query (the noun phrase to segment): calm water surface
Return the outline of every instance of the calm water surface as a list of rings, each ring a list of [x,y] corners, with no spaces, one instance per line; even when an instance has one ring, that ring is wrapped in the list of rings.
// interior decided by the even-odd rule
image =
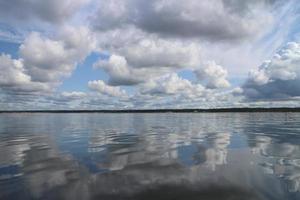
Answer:
[[[0,199],[134,199],[240,199],[293,200],[300,199],[300,113],[206,113],[180,114],[165,113],[161,114],[0,114]]]

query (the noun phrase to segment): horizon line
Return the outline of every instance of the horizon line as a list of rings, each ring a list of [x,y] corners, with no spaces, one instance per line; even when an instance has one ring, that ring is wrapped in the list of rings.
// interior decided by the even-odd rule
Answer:
[[[231,108],[181,108],[175,109],[169,108],[163,109],[165,108],[159,109],[92,109],[94,110],[86,109],[78,109],[74,110],[66,109],[61,109],[53,110],[48,109],[26,110],[0,110],[0,113],[165,113],[169,112],[180,113],[195,113],[200,112],[198,113],[212,112],[210,113],[217,112],[271,112],[300,112],[300,107],[243,107],[237,108],[239,107],[235,107]]]

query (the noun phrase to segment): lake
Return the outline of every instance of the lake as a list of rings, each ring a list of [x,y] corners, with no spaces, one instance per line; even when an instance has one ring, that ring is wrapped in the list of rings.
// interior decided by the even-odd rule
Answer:
[[[293,200],[300,199],[300,113],[150,113],[146,114],[140,113],[115,114],[103,113],[76,114],[18,113],[0,114],[0,199],[115,199],[156,199],[202,199],[230,199]]]

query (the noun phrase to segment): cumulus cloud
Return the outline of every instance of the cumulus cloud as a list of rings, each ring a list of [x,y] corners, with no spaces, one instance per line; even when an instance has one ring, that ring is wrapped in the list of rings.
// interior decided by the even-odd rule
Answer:
[[[184,42],[176,40],[169,40],[153,38],[145,38],[137,42],[126,45],[119,49],[119,52],[126,57],[128,64],[136,68],[141,68],[154,67],[158,68],[161,67],[182,68],[187,67],[192,68],[200,64],[201,54],[200,46],[194,43]]]
[[[20,59],[12,59],[11,56],[3,54],[0,58],[2,71],[1,75],[0,88],[10,92],[9,89],[15,92],[47,92],[51,91],[60,84],[63,78],[69,76],[75,68],[78,63],[84,60],[85,57],[91,52],[94,47],[93,39],[87,28],[81,27],[77,28],[65,27],[56,39],[51,39],[43,37],[38,33],[31,33],[20,47]]]
[[[24,68],[23,63],[19,60],[13,60],[10,55],[8,55],[2,54],[0,57],[1,62],[0,63],[1,74],[0,75],[0,84],[3,85],[9,86],[12,85],[25,83],[30,81],[30,76],[29,76],[23,72],[25,71]]]
[[[90,0],[66,0],[62,1],[58,0],[42,0],[44,1],[36,0],[9,0],[11,1],[4,0],[0,0],[0,15],[2,19],[6,20],[16,20],[20,21],[29,20],[40,20],[53,23],[59,23],[69,18],[82,6]]]
[[[89,98],[89,94],[84,92],[76,91],[72,91],[70,92],[64,92],[58,93],[60,92],[46,94],[42,96],[41,100],[39,100],[38,104],[43,108],[53,105],[55,106],[55,109],[81,109],[80,106],[81,102],[82,102]]]
[[[246,84],[240,88],[233,89],[227,78],[233,79],[234,73],[243,73],[250,66],[255,66],[267,57],[252,49],[258,49],[254,42],[261,43],[263,34],[275,35],[272,40],[278,37],[271,31],[275,26],[274,20],[280,20],[290,12],[290,6],[277,7],[278,3],[284,4],[289,1],[277,0],[205,0],[201,1],[193,0],[108,0],[92,1],[91,6],[85,7],[90,0],[42,1],[32,0],[28,1],[22,0],[5,1],[0,0],[0,35],[7,39],[9,35],[20,35],[17,40],[21,43],[18,54],[1,54],[0,59],[0,85],[2,105],[9,102],[17,102],[21,106],[26,101],[28,106],[35,105],[32,100],[36,97],[39,105],[68,106],[68,102],[73,106],[105,108],[126,107],[142,108],[181,107],[208,107],[233,105],[242,94],[252,99],[297,97],[299,92],[298,69],[298,52],[299,44],[293,43],[277,54],[271,61],[267,61],[257,70],[251,72]],[[85,60],[93,50],[102,55],[93,67],[99,75],[104,71],[108,76],[107,81],[100,80],[87,82],[88,88],[93,91],[88,93],[76,92],[54,92],[64,79],[71,76],[77,65]],[[130,86],[130,95],[126,94],[127,87],[123,90],[120,86]],[[14,29],[7,29],[4,23],[9,23]],[[91,28],[80,27],[83,22]],[[277,14],[277,8],[286,11]],[[280,42],[276,42],[276,48]]]
[[[272,59],[263,63],[258,70],[251,71],[248,79],[246,83],[243,88],[245,95],[250,98],[257,99],[288,98],[300,96],[300,89],[299,85],[300,81],[300,44],[293,42],[288,44],[277,53],[276,53]]]
[[[207,95],[213,98],[217,95],[210,94],[218,90],[229,88],[231,85],[228,80],[228,72],[222,65],[224,46],[215,45],[212,49],[211,45],[225,41],[237,41],[258,36],[272,25],[273,19],[272,6],[280,1],[239,1],[235,0],[211,1],[176,1],[172,0],[162,1],[139,1],[133,0],[119,1],[112,0],[108,1],[100,1],[98,12],[91,15],[92,25],[97,32],[98,50],[107,53],[110,57],[106,60],[100,60],[93,67],[105,70],[109,77],[107,84],[113,86],[120,86],[124,85],[136,87],[143,94],[138,98],[143,98],[147,95],[166,95],[183,94],[181,90],[170,87],[168,83],[181,86],[181,83],[188,81],[192,86],[186,88],[194,88],[196,84],[202,87]],[[181,69],[186,69],[195,73],[198,84],[193,83],[189,80],[177,80],[175,75]],[[219,65],[214,62],[207,62],[207,60],[214,60],[214,54],[206,53],[219,48],[221,57],[218,61]],[[228,66],[242,68],[243,66],[232,66]],[[225,47],[232,48],[230,44]],[[242,93],[240,91],[233,94]],[[206,50],[202,51],[204,46]]]
[[[115,86],[120,85],[134,85],[144,81],[142,71],[138,70],[135,70],[129,67],[127,62],[125,58],[121,56],[115,55],[111,55],[109,59],[107,60],[101,60],[94,64],[94,68],[100,68],[104,69],[107,74],[109,75],[109,79],[108,83],[111,85]]]
[[[72,92],[62,92],[61,95],[62,97],[73,100],[80,99],[81,99],[87,96],[87,94],[83,92],[74,91]]]
[[[132,86],[137,85],[146,81],[149,80],[154,77],[158,77],[169,72],[174,69],[171,69],[173,68],[158,66],[160,67],[138,68],[129,65],[125,57],[118,55],[112,54],[108,60],[101,60],[94,64],[94,68],[99,69],[103,69],[109,76],[108,84],[114,86],[118,86],[123,85]]]
[[[48,91],[50,90],[50,86],[42,83],[34,82],[31,81],[31,77],[27,74],[26,75],[26,70],[23,61],[19,59],[12,59],[10,55],[3,54],[1,55],[0,56],[0,89],[4,90],[7,92],[13,93],[18,92],[29,92],[44,91]]]
[[[153,78],[170,72],[176,70],[184,68],[194,68],[200,65],[202,59],[200,46],[197,43],[185,42],[178,40],[170,40],[153,37],[144,36],[144,37],[134,40],[129,39],[126,43],[120,42],[119,46],[108,44],[101,44],[104,46],[110,46],[109,50],[112,54],[108,60],[101,60],[94,65],[94,68],[101,68],[106,71],[110,78],[108,82],[111,85],[135,85]],[[121,33],[116,33],[121,37],[122,37]]]
[[[99,13],[91,13],[92,27],[96,27],[97,39],[99,44],[98,49],[103,52],[120,55],[126,58],[129,65],[136,66],[140,66],[152,64],[163,64],[162,58],[173,58],[173,62],[164,62],[174,66],[175,61],[180,64],[175,64],[174,68],[187,60],[192,61],[196,57],[202,61],[213,60],[222,65],[227,67],[232,76],[236,76],[245,75],[251,67],[259,65],[262,61],[269,57],[271,53],[281,45],[284,35],[277,33],[278,27],[283,27],[279,30],[287,30],[291,27],[282,24],[292,24],[286,21],[292,21],[294,15],[292,9],[296,4],[290,4],[292,1],[273,0],[275,1],[265,0],[248,0],[244,1],[230,0],[197,1],[193,0],[183,1],[178,1],[170,0],[164,1],[158,0],[145,2],[145,1],[128,0],[122,1],[110,0],[108,1],[100,1],[94,6],[99,8]],[[253,18],[253,22],[257,30],[247,36],[228,39],[214,39],[206,38],[213,36],[213,33],[207,33],[207,36],[198,33],[193,37],[181,35],[168,27],[172,23],[165,23],[164,20],[175,20],[181,17],[180,12],[175,12],[176,8],[180,8],[184,14],[188,14],[195,15],[191,29],[195,27],[200,26],[197,20],[207,20],[214,19],[218,14],[218,3],[227,12],[229,16],[235,15],[247,29],[252,27],[247,22]],[[154,21],[156,24],[163,23],[163,27],[174,32],[173,36],[160,31],[156,32],[151,32],[144,29],[136,24],[139,20],[140,16],[151,19],[159,18]],[[148,16],[142,9],[154,9],[154,4],[157,7],[168,7],[176,16],[166,14],[160,18],[154,15]],[[171,49],[186,49],[186,56],[170,56]],[[184,22],[183,25],[179,23],[177,27],[178,31],[186,31],[189,33],[193,32],[185,27]],[[209,26],[218,26],[218,22],[226,21],[226,15],[214,22],[209,23]],[[236,30],[236,25],[224,22],[224,26],[228,26],[233,32],[240,33]],[[201,6],[203,10],[207,10],[212,17],[205,17],[201,15],[206,12],[200,12],[197,6]],[[165,52],[160,57],[156,56],[155,52]],[[186,7],[197,10],[191,14]],[[217,34],[222,34],[225,32],[221,27]],[[136,50],[147,53],[132,54]],[[262,22],[264,18],[260,15],[266,16],[266,24]],[[132,16],[132,22],[128,21],[128,16]],[[157,62],[149,62],[153,57]],[[101,25],[100,32],[96,25]],[[152,45],[143,46],[144,42]],[[139,62],[141,57],[146,62]],[[153,52],[146,52],[150,48]],[[204,31],[208,31],[208,28],[203,28]],[[166,48],[163,46],[169,46],[172,48]],[[239,59],[235,58],[238,53]],[[149,48],[144,52],[145,47]],[[285,16],[290,16],[287,20]],[[189,67],[190,62],[186,62]],[[189,51],[189,58],[187,55]],[[183,58],[181,61],[179,57]]]
[[[114,97],[122,97],[126,96],[126,92],[119,87],[110,86],[105,83],[104,81],[100,80],[90,81],[88,83],[88,87],[92,90],[100,93],[101,94],[102,94]]]
[[[226,88],[230,87],[230,84],[228,80],[227,79],[227,72],[222,66],[218,65],[214,62],[206,62],[202,67],[197,69],[194,71],[199,81],[204,82],[206,82],[206,87],[211,89]]]
[[[233,0],[207,0],[203,1],[191,0],[167,0],[163,1],[159,0],[150,1],[144,0],[127,0],[125,1],[112,0],[108,1],[101,1],[99,7],[97,14],[93,18],[93,26],[97,29],[102,31],[130,26],[134,26],[144,31],[170,37],[199,38],[199,37],[214,40],[236,40],[245,38],[257,34],[261,29],[262,25],[267,26],[272,22],[272,16],[268,9],[269,1],[243,1],[243,3]]]
[[[145,94],[158,95],[170,95],[179,94],[194,95],[196,96],[202,94],[205,88],[201,85],[200,84],[194,85],[188,80],[184,79],[180,77],[175,73],[172,73],[156,79],[151,80],[145,83],[141,89],[141,92]]]
[[[24,42],[20,47],[20,53],[28,72],[31,76],[33,81],[46,82],[54,82],[59,80],[60,78],[69,76],[75,68],[77,63],[81,61],[90,53],[94,46],[94,42],[90,34],[88,29],[83,27],[78,28],[66,27],[62,32],[60,37],[56,40],[44,38],[38,33],[33,33],[28,36]]]

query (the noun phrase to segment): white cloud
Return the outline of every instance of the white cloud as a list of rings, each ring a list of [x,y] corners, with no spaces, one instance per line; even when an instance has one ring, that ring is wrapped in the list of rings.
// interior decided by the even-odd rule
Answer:
[[[126,58],[129,65],[138,66],[125,54],[133,49],[144,50],[139,44],[144,40],[150,40],[152,45],[157,43],[160,50],[164,49],[162,45],[163,41],[168,41],[170,46],[169,51],[173,49],[178,49],[178,44],[193,45],[198,48],[201,47],[201,55],[196,57],[202,61],[213,60],[227,68],[231,77],[241,77],[245,78],[249,69],[260,64],[264,60],[268,58],[282,43],[287,33],[277,35],[276,30],[289,30],[288,25],[282,26],[282,24],[290,24],[297,16],[293,11],[298,2],[275,0],[270,1],[268,0],[247,0],[243,1],[233,0],[205,0],[200,2],[196,0],[181,1],[169,0],[164,1],[158,0],[150,1],[124,0],[126,1],[110,0],[108,1],[99,1],[99,12],[91,14],[91,19],[95,18],[93,24],[98,30],[99,49],[106,52],[120,55]],[[151,59],[151,55],[150,51],[148,56],[139,56],[146,61]],[[186,55],[181,61],[173,56],[174,61],[176,60],[181,67]],[[161,29],[150,30],[152,25],[161,27]],[[138,22],[144,21],[146,28]],[[163,63],[161,59],[156,59],[158,63]],[[208,22],[204,27],[201,21]],[[164,53],[162,57],[171,58]],[[236,36],[228,37],[232,33]],[[137,62],[136,56],[132,60]],[[191,33],[186,35],[183,32]],[[191,54],[189,58],[194,58]],[[138,64],[143,64],[143,62],[138,62]]]
[[[102,94],[114,97],[124,97],[126,96],[126,92],[119,87],[110,86],[105,83],[104,81],[100,80],[90,81],[88,83],[88,87],[92,90],[100,93],[101,94]]]
[[[87,96],[87,94],[83,92],[80,92],[75,91],[71,92],[63,92],[61,93],[62,97],[69,99],[75,100],[76,99],[81,99]]]
[[[108,81],[110,85],[134,85],[143,82],[143,77],[136,74],[137,72],[136,70],[132,69],[129,67],[125,58],[121,56],[115,55],[111,55],[109,59],[110,60],[101,60],[94,64],[94,68],[101,68],[105,70],[108,74],[110,78],[109,77],[109,81]]]
[[[0,66],[2,69],[0,84],[0,88],[8,92],[20,93],[25,92],[46,92],[53,91],[61,82],[64,77],[70,76],[78,63],[84,60],[86,56],[90,54],[94,47],[94,43],[93,38],[88,29],[84,27],[80,27],[76,28],[72,27],[65,27],[61,32],[61,34],[55,39],[50,39],[42,36],[38,33],[31,33],[20,47],[20,59],[13,59],[8,55],[0,55],[1,62]]]
[[[247,81],[243,88],[245,95],[251,98],[288,98],[298,96],[300,96],[300,89],[299,85],[300,81],[300,44],[294,42],[288,44],[277,53],[274,56],[271,60],[265,62],[261,65],[259,69],[251,72]]]
[[[130,66],[137,68],[143,68],[154,67],[159,68],[159,67],[182,68],[193,68],[200,64],[201,56],[200,46],[195,43],[184,42],[177,40],[170,40],[154,38],[149,37],[133,43],[131,43],[119,49],[119,51],[126,59]]]
[[[267,61],[257,70],[251,72],[246,84],[241,88],[232,89],[228,80],[247,73],[250,68],[265,60],[273,50],[282,44],[295,17],[292,6],[298,4],[289,4],[281,0],[205,0],[201,1],[193,0],[107,0],[94,1],[86,7],[89,0],[43,1],[32,0],[28,2],[23,0],[6,1],[0,0],[0,37],[9,40],[17,39],[22,41],[18,58],[4,54],[0,56],[0,87],[2,95],[7,95],[7,102],[14,100],[21,105],[25,101],[32,101],[36,93],[48,96],[41,97],[42,101],[48,98],[48,105],[52,103],[59,106],[67,106],[68,101],[74,106],[75,102],[84,106],[93,105],[100,109],[101,104],[110,107],[152,107],[200,107],[226,106],[236,104],[237,95],[243,94],[251,98],[296,97],[300,95],[298,62],[299,52],[299,44],[293,43],[276,55],[271,61]],[[67,78],[71,76],[77,65],[85,59],[92,51],[107,55],[107,59],[102,58],[92,66],[96,69],[102,69],[108,76],[108,80],[90,81],[88,85],[93,92],[89,93],[71,92],[55,93],[55,89]],[[130,95],[117,86],[130,86]],[[282,24],[288,24],[279,28],[279,34],[275,30]],[[92,28],[81,27],[82,23]],[[9,29],[6,23],[14,27]],[[179,76],[180,70],[184,75]],[[269,50],[266,54],[263,49]],[[236,85],[237,79],[232,84]]]
[[[141,92],[142,94],[161,95],[170,95],[183,94],[187,96],[200,96],[205,89],[202,85],[198,84],[193,85],[189,80],[184,79],[180,77],[175,73],[171,73],[162,77],[150,80],[144,84],[143,84],[141,88]]]
[[[269,77],[262,71],[255,70],[251,70],[249,73],[249,79],[253,82],[258,85],[263,85],[269,82]]]
[[[30,82],[30,76],[29,76],[24,72],[25,70],[23,64],[20,60],[13,60],[10,55],[8,55],[2,54],[0,57],[0,72],[1,70],[0,79],[0,84],[10,86],[10,85],[21,84],[25,83]]]
[[[206,62],[202,67],[197,69],[194,71],[199,81],[204,82],[206,82],[206,87],[212,89],[222,88],[226,88],[230,87],[230,84],[228,80],[227,79],[227,72],[222,66],[218,65],[214,62]]]
[[[200,46],[196,43],[170,39],[164,39],[155,37],[145,34],[138,35],[137,37],[127,37],[132,34],[127,32],[127,31],[131,32],[133,30],[131,29],[124,32],[114,32],[115,36],[111,38],[111,34],[101,34],[96,38],[100,39],[100,45],[102,51],[105,46],[111,55],[108,60],[101,60],[94,65],[94,68],[102,68],[107,72],[110,78],[108,82],[111,85],[135,85],[146,81],[152,78],[158,77],[176,70],[186,68],[195,68],[200,65],[202,59]],[[129,40],[123,41],[124,37]]]
[[[44,91],[48,91],[52,88],[50,86],[45,84],[36,82],[32,82],[31,78],[27,73],[26,75],[26,70],[22,61],[23,60],[18,60],[12,59],[10,55],[9,55],[4,54],[0,55],[0,89],[2,89],[6,91],[7,92],[14,92],[12,93],[19,92],[33,92]]]
[[[45,82],[59,82],[61,78],[70,76],[72,72],[75,68],[77,64],[83,60],[94,48],[94,42],[91,34],[87,28],[83,27],[73,28],[75,27],[67,27],[62,30],[60,37],[56,40],[54,40],[42,37],[39,33],[31,33],[20,47],[20,53],[24,63],[29,73],[34,81]]]
[[[101,60],[94,64],[94,68],[100,68],[104,69],[107,74],[109,75],[109,79],[108,81],[109,85],[115,86],[122,85],[136,85],[140,83],[144,82],[148,80],[152,77],[158,76],[167,71],[169,71],[169,69],[147,68],[135,68],[129,65],[128,66],[127,60],[122,56],[112,54],[108,60]]]

